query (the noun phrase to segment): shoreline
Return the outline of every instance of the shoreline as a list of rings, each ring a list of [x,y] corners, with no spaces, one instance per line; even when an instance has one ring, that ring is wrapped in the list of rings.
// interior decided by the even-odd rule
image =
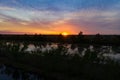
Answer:
[[[18,63],[14,61],[10,60],[6,58],[1,58],[0,56],[0,64],[4,64],[4,65],[13,67],[14,68],[19,69],[26,72],[35,73],[39,74],[43,76],[43,78],[46,78],[43,80],[50,80],[48,79],[56,80],[60,80],[55,78],[57,77],[54,77],[54,73],[53,75],[51,74],[47,74],[40,69],[33,67],[30,65],[29,65]]]
[[[63,74],[59,72],[54,72],[54,70],[52,71],[47,70],[43,69],[42,71],[42,68],[37,68],[36,66],[28,65],[30,64],[20,63],[18,60],[18,62],[13,60],[14,58],[13,59],[9,59],[6,57],[0,57],[0,64],[3,64],[9,67],[13,67],[13,68],[27,72],[33,73],[34,75],[34,73],[39,75],[42,76],[43,80],[78,80],[80,79],[69,76],[65,74]]]

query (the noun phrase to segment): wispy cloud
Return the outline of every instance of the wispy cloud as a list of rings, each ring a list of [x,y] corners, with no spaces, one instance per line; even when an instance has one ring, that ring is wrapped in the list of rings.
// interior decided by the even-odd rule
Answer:
[[[119,33],[118,30],[119,32],[118,28],[120,28],[120,22],[119,24],[120,19],[119,17],[120,11],[113,11],[115,10],[111,11],[104,11],[92,10],[88,10],[90,11],[85,11],[77,12],[75,16],[76,17],[74,17],[66,22],[68,22],[68,23],[79,28],[81,28],[88,32],[93,33],[98,33],[96,32],[103,33],[104,33],[105,35],[106,31],[109,31],[107,32],[112,34],[117,33]],[[112,30],[113,32],[108,32],[111,31]]]
[[[11,10],[15,10],[15,9],[10,7],[4,6],[0,6],[0,10],[9,10],[7,11]]]
[[[28,32],[34,29],[34,31],[38,32],[43,30],[44,32],[44,33],[48,31],[49,32],[60,32],[65,30],[66,31],[73,33],[77,33],[81,30],[86,33],[97,33],[97,32],[101,33],[120,34],[120,22],[119,24],[120,18],[120,1],[118,0],[91,0],[51,0],[53,1],[49,0],[0,0],[0,27],[6,27],[7,30],[8,24],[17,28],[20,28],[21,27],[27,30]]]

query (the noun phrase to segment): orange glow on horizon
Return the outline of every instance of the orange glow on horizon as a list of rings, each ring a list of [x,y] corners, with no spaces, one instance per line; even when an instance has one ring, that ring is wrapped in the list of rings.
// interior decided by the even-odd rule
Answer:
[[[32,27],[35,25],[29,25],[31,24],[28,25],[24,23],[20,24],[11,22],[1,22],[0,27],[1,25],[0,31],[2,31],[2,33],[7,33],[7,32],[12,34],[12,33],[16,34],[14,33],[19,34],[36,34],[51,35],[57,35],[61,34],[65,36],[70,35],[68,34],[72,35],[70,34],[76,34],[79,32],[77,30],[79,29],[74,28],[76,27],[67,23],[61,23],[52,25],[52,24],[50,25],[54,27],[45,28],[41,27],[42,26],[37,24],[34,26],[38,26],[36,27]]]
[[[64,36],[68,36],[69,34],[70,33],[64,32],[60,33]]]

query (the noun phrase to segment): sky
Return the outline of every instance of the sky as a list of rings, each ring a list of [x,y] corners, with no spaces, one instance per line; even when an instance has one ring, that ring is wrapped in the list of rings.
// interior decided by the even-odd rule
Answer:
[[[120,0],[0,0],[0,34],[59,34],[63,32],[67,32],[70,34],[77,34],[81,31],[85,34],[98,34],[96,33],[105,34],[120,34]]]

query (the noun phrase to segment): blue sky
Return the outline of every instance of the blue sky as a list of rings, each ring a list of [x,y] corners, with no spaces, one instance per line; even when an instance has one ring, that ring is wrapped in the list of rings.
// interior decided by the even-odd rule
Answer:
[[[76,34],[80,32],[78,31],[82,31],[86,34],[95,34],[99,33],[104,34],[120,34],[120,0],[0,0],[0,33],[32,33],[51,34],[57,34],[65,31],[66,32],[73,34]]]

